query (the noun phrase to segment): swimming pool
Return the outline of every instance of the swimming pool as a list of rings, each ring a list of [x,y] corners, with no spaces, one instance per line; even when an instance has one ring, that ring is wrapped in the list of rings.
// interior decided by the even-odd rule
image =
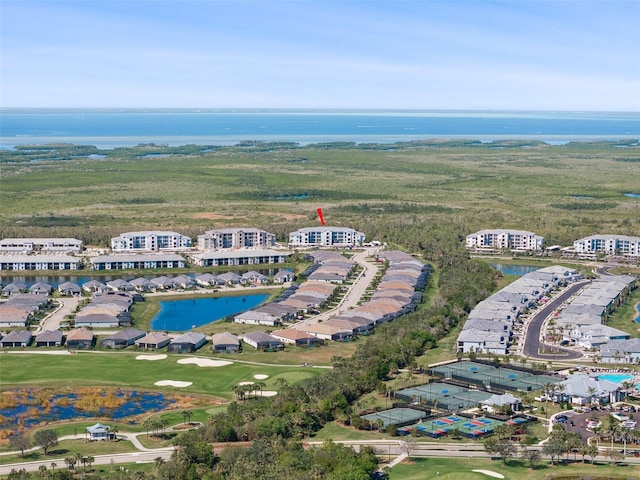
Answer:
[[[634,375],[628,374],[599,374],[598,377],[599,380],[607,380],[611,382],[620,384],[626,381],[632,380],[634,377]]]

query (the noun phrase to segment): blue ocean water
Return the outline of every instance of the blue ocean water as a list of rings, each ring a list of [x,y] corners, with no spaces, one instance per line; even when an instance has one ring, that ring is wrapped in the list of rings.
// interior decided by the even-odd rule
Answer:
[[[236,314],[257,306],[264,302],[270,296],[267,294],[254,294],[250,295],[218,297],[214,298],[192,299],[165,301],[160,301],[160,312],[151,320],[151,328],[155,330],[183,331],[223,319],[227,316]]]
[[[136,110],[122,111],[100,110],[34,110],[0,109],[0,148],[11,148],[17,145],[52,143],[90,144],[104,149],[148,143],[164,144],[173,146],[189,144],[206,145],[232,145],[242,141],[284,141],[302,144],[343,141],[362,143],[390,143],[439,138],[466,138],[487,141],[503,139],[536,139],[552,143],[582,140],[640,138],[640,113],[534,112],[364,111],[192,110]]]

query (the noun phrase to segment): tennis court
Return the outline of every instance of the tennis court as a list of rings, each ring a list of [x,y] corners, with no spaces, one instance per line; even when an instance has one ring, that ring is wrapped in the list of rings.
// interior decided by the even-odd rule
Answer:
[[[429,370],[429,373],[440,378],[449,378],[484,387],[492,387],[501,388],[506,390],[529,391],[542,390],[544,383],[555,383],[561,380],[557,377],[546,375],[535,375],[531,373],[508,368],[509,367],[498,367],[467,361],[461,361],[455,363],[434,367]]]
[[[470,390],[464,387],[437,382],[421,385],[397,391],[395,395],[399,398],[409,402],[423,403],[436,406],[440,408],[452,411],[461,410],[478,406],[480,402],[489,398],[492,393],[475,390]]]
[[[405,425],[408,423],[413,423],[427,416],[425,412],[409,408],[395,408],[362,416],[361,418],[374,424],[380,420],[381,422],[381,428],[385,428],[389,425]]]
[[[404,435],[409,434],[414,428],[419,434],[435,438],[439,438],[450,433],[454,430],[458,430],[460,434],[470,438],[477,438],[492,434],[496,427],[503,424],[505,422],[485,417],[470,419],[465,417],[454,415],[448,416],[421,422],[416,424],[407,426],[397,429],[398,435]]]

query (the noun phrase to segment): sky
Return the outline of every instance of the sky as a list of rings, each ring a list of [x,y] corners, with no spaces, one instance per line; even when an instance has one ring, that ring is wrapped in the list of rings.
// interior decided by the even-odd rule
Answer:
[[[167,108],[402,109],[640,111],[640,1],[552,0],[399,0],[387,1],[339,0],[252,1],[90,0],[0,0],[0,107]]]

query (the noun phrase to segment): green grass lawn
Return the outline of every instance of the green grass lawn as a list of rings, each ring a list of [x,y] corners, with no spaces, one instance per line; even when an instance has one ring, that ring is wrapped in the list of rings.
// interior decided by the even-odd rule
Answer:
[[[640,467],[627,465],[613,466],[601,462],[595,465],[587,464],[572,464],[551,466],[546,462],[541,462],[536,469],[530,469],[527,464],[523,464],[519,461],[512,461],[505,467],[501,461],[472,458],[437,458],[419,459],[398,465],[390,470],[390,480],[491,480],[492,477],[472,471],[480,469],[492,471],[503,475],[506,480],[542,480],[557,478],[568,478],[574,475],[589,475],[593,478],[614,480],[635,479],[640,478]]]
[[[131,442],[123,440],[112,442],[103,441],[91,442],[87,442],[84,440],[61,440],[57,446],[51,447],[45,456],[42,449],[31,452],[25,452],[24,458],[20,454],[14,455],[0,456],[0,464],[8,464],[18,462],[26,462],[73,456],[76,453],[80,453],[93,456],[107,454],[123,453],[137,451]]]
[[[323,370],[296,366],[257,365],[245,363],[235,363],[221,367],[201,367],[191,364],[186,365],[178,364],[177,360],[190,356],[170,355],[165,360],[147,361],[135,359],[138,353],[120,352],[109,353],[83,352],[74,355],[0,354],[0,362],[2,369],[0,384],[4,389],[9,386],[44,386],[65,387],[94,386],[115,386],[145,390],[159,390],[186,393],[206,394],[225,400],[233,399],[232,387],[243,381],[255,381],[253,376],[257,374],[265,374],[270,377],[264,381],[268,387],[264,390],[274,389],[276,380],[281,378],[292,384],[320,374]],[[193,382],[192,386],[180,389],[154,386],[154,382],[168,380]]]
[[[607,325],[627,332],[634,338],[640,337],[640,324],[634,320],[638,314],[638,312],[635,305],[640,302],[640,289],[636,289],[618,309],[611,315],[607,321]]]

